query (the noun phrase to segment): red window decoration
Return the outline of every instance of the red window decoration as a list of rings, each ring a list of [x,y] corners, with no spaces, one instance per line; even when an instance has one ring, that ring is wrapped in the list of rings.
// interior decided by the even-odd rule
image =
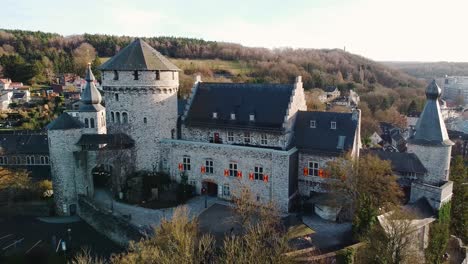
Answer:
[[[178,166],[179,171],[182,171],[183,169],[183,164],[181,163],[179,163]]]
[[[206,167],[205,166],[201,166],[201,170],[200,168],[201,173],[204,173],[202,174],[206,173]]]
[[[319,169],[319,174],[318,172],[319,176],[319,177],[324,178],[324,171],[321,169]]]
[[[224,171],[224,176],[229,176],[229,171],[230,170],[226,169]]]
[[[309,170],[306,166],[303,170],[303,172],[304,176],[308,176],[309,174]]]
[[[237,177],[242,178],[242,172],[240,171],[237,172]]]
[[[268,175],[264,175],[264,180],[263,178],[264,182],[268,182],[269,180],[269,176]]]
[[[249,178],[250,180],[254,180],[254,173],[249,173]]]

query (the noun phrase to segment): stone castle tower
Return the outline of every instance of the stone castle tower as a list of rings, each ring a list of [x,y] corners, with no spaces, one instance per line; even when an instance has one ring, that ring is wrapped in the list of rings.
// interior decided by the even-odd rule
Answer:
[[[434,80],[426,89],[426,104],[416,125],[415,132],[410,138],[408,142],[408,152],[416,154],[428,172],[420,179],[411,186],[411,202],[415,202],[421,198],[425,197],[434,209],[439,209],[441,205],[451,199],[453,183],[449,181],[451,149],[454,143],[450,140],[442,117],[438,100],[441,94],[441,90]]]
[[[179,86],[179,69],[162,55],[141,39],[136,39],[100,67],[102,74],[102,84],[105,95],[106,107],[109,133],[115,133],[122,132],[127,134],[135,140],[136,170],[160,170],[160,153],[159,140],[166,138],[172,138],[176,137],[177,119],[177,93]]]
[[[66,113],[64,113],[51,123],[47,127],[52,178],[54,186],[54,197],[56,206],[56,210],[59,215],[63,215],[74,214],[77,209],[77,199],[79,194],[86,195],[93,193],[93,185],[92,181],[91,170],[96,161],[96,157],[95,153],[89,153],[82,151],[81,147],[77,144],[83,134],[106,134],[105,110],[101,104],[101,96],[94,83],[95,80],[89,64],[86,75],[86,86],[82,93],[81,98],[82,105],[79,110],[76,118]]]

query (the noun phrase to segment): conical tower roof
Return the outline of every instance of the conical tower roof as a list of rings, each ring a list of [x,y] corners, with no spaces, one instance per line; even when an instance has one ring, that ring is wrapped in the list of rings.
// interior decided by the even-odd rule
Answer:
[[[81,95],[81,102],[83,103],[79,110],[82,111],[97,111],[102,109],[101,103],[102,99],[100,92],[98,90],[95,85],[95,78],[92,72],[90,63],[88,63],[88,68],[87,66],[85,81],[86,79],[86,84],[84,89]]]
[[[153,48],[147,43],[140,39],[136,39],[120,51],[113,57],[100,66],[99,69],[104,71],[113,70],[131,71],[136,70],[146,70],[179,71],[181,70],[160,53]]]
[[[427,98],[425,106],[419,118],[415,128],[415,132],[410,139],[409,143],[421,145],[453,145],[453,142],[449,139],[446,127],[440,110],[440,106],[438,100],[441,94],[441,90],[434,79],[426,89],[426,98]]]

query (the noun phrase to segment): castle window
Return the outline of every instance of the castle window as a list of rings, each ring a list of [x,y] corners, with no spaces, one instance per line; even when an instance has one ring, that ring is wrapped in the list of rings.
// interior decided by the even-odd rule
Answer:
[[[47,156],[45,156],[45,164],[49,164],[49,157]]]
[[[134,80],[139,80],[139,75],[138,71],[135,70],[133,74],[134,78]]]
[[[128,114],[125,112],[123,112],[122,115],[122,122],[123,124],[127,124],[128,122]]]
[[[40,164],[45,164],[45,158],[46,157],[42,156],[40,158]]]
[[[255,166],[254,171],[254,179],[257,180],[263,180],[264,176],[263,171],[263,167],[259,166]]]
[[[212,114],[212,118],[215,119],[219,118],[218,117],[218,113],[217,112],[213,112]]]
[[[316,128],[316,121],[314,120],[310,120],[310,128]]]
[[[238,164],[234,162],[230,162],[229,165],[229,176],[231,176],[236,177],[238,173]]]
[[[95,128],[95,122],[94,118],[90,118],[90,126],[91,128]]]
[[[119,79],[119,75],[117,70],[114,70],[114,75],[113,80],[118,80]]]
[[[120,124],[121,122],[120,116],[120,112],[116,112],[116,122]]]
[[[147,118],[145,116],[143,119],[144,124],[147,124]]]
[[[191,161],[190,157],[186,156],[184,156],[183,159],[183,170],[186,171],[190,171],[191,169]]]
[[[267,145],[268,143],[267,134],[261,134],[261,144],[263,145]]]
[[[233,142],[234,140],[234,132],[232,131],[228,131],[227,134],[227,141],[229,142]]]
[[[115,121],[115,116],[114,112],[111,112],[111,122],[114,123]]]
[[[249,132],[244,132],[244,143],[246,144],[250,144],[251,142],[251,133]]]
[[[13,156],[12,159],[12,164],[15,165],[18,163],[18,160],[16,156]]]
[[[85,128],[89,128],[89,122],[88,118],[85,118],[85,120],[84,118]]]
[[[155,80],[160,80],[160,71],[155,71]]]
[[[172,72],[172,80],[176,79],[175,78],[175,72]]]
[[[336,123],[337,122],[333,121],[331,123],[331,129],[336,129]]]
[[[1,165],[6,164],[7,164],[6,159],[6,157],[2,156],[0,158],[0,163]]]
[[[230,195],[230,189],[229,184],[224,184],[223,187],[223,196],[225,197],[229,197]]]
[[[230,116],[231,120],[235,120],[236,118],[236,114],[235,113],[231,113]]]
[[[35,161],[34,156],[27,156],[26,159],[26,163],[29,165],[34,165],[35,163]]]
[[[189,181],[189,185],[190,185],[194,187],[196,187],[196,185],[197,181],[195,180],[191,180]]]
[[[205,167],[206,173],[213,174],[214,169],[213,168],[213,164],[214,164],[212,159],[207,159],[205,162]]]
[[[115,93],[114,98],[115,96],[115,101],[119,101],[119,94],[117,93]]]
[[[255,115],[254,114],[250,114],[249,117],[249,121],[251,121],[251,122],[255,121]]]
[[[319,176],[319,163],[314,161],[309,161],[308,164],[308,175],[313,176]]]

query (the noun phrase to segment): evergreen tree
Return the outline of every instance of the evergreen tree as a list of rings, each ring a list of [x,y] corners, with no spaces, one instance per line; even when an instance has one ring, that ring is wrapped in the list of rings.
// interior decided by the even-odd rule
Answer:
[[[454,182],[453,191],[452,205],[451,210],[451,229],[454,235],[462,239],[466,244],[468,241],[468,167],[466,166],[462,156],[457,156],[451,164],[450,179]]]

